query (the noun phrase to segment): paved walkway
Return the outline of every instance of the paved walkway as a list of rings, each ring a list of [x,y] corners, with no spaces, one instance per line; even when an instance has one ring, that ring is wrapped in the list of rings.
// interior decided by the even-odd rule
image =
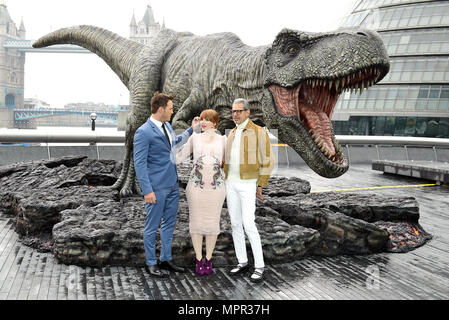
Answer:
[[[383,299],[449,299],[449,236],[447,231],[449,227],[449,188],[442,186],[414,187],[360,191],[402,196],[415,196],[419,202],[421,215],[420,224],[435,237],[426,245],[406,254],[385,253],[365,256],[310,257],[292,263],[267,266],[265,282],[258,284],[251,283],[247,276],[234,278],[227,275],[226,269],[220,267],[209,277],[197,277],[192,270],[163,279],[155,279],[148,276],[142,268],[115,267],[97,268],[84,268],[59,264],[51,254],[39,252],[21,244],[16,233],[10,216],[0,215],[0,299],[23,300],[58,300],[149,299],[154,300],[177,299],[272,300],[323,299],[328,300],[341,299],[345,300],[360,299],[374,300]],[[422,184],[426,181],[384,174],[372,170],[370,165],[352,167],[348,173],[337,179],[327,179],[319,177],[308,168],[281,171],[285,175],[296,175],[311,182],[313,192],[335,189]]]

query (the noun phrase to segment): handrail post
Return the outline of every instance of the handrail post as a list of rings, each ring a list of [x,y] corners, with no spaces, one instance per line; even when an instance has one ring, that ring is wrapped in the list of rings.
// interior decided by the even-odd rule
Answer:
[[[48,157],[49,161],[51,159],[51,155],[50,148],[49,144],[47,142],[47,147]]]
[[[350,156],[349,144],[346,145],[348,156],[348,163],[350,164],[351,163]]]

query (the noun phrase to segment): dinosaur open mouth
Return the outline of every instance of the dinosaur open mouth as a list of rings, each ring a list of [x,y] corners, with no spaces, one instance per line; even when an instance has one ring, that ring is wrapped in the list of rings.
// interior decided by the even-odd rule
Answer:
[[[344,158],[342,151],[334,136],[331,122],[332,116],[339,94],[347,90],[351,91],[358,90],[361,92],[371,86],[378,81],[385,72],[380,68],[372,67],[360,70],[337,79],[307,79],[300,82],[297,86],[289,88],[284,87],[274,84],[270,85],[269,89],[273,95],[278,113],[284,117],[297,119],[307,131],[311,140],[315,143],[316,147],[333,163],[339,165],[343,164]]]

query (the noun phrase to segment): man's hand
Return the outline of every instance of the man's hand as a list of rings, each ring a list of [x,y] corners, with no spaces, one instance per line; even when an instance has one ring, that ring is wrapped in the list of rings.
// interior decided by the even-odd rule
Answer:
[[[194,132],[195,131],[198,129],[198,128],[200,124],[200,117],[195,117],[192,121],[192,126],[191,126]]]
[[[256,197],[261,200],[265,199],[264,198],[262,195],[262,188],[261,186],[257,186]]]
[[[156,204],[156,196],[154,192],[151,192],[151,193],[144,195],[144,199],[146,203],[152,204]]]

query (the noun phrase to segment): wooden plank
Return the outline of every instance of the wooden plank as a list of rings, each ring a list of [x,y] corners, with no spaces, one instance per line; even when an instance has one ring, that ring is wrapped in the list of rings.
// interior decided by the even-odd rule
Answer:
[[[172,285],[176,290],[177,294],[174,296],[174,300],[175,299],[183,300],[190,299],[190,295],[186,288],[186,287],[181,281],[182,277],[183,276],[179,275],[175,277],[170,277],[170,279],[169,279]]]
[[[336,272],[334,268],[328,263],[334,258],[330,257],[318,259],[304,259],[304,263],[310,267],[313,270],[319,274],[311,279],[315,285],[322,293],[322,295],[327,296],[332,300],[337,299],[360,299],[360,295],[355,295],[351,292],[352,287],[346,285],[345,291],[341,286],[337,286],[335,282],[342,285],[342,279],[346,278],[340,273]]]
[[[86,268],[77,267],[77,279],[76,298],[78,300],[86,300],[88,299],[87,294],[87,279]]]
[[[101,276],[104,282],[104,285],[106,297],[107,300],[116,300],[116,298],[112,281],[111,276],[110,267],[106,266],[106,267],[99,269],[100,273]]]
[[[4,238],[8,233],[9,229],[10,231],[9,225],[10,219],[6,219],[2,218],[4,219],[0,219],[0,256],[1,256],[3,251],[3,247],[2,243]],[[1,214],[0,216],[1,218]]]
[[[1,276],[4,280],[1,288],[0,289],[0,293],[10,293],[12,287],[19,270],[20,265],[27,250],[21,246],[21,245],[17,243],[14,248],[14,249],[10,254],[7,262],[8,266],[4,270],[3,268]]]
[[[404,299],[421,299],[425,298],[425,292],[420,287],[417,291],[412,285],[411,287],[409,282],[405,276],[402,268],[392,261],[388,259],[388,268],[382,271],[383,266],[382,263],[377,263],[362,256],[354,256],[353,259],[360,261],[366,261],[363,263],[372,265],[378,267],[380,271],[380,275],[379,279],[380,283],[380,286],[385,287],[392,291],[392,293],[396,294]],[[357,268],[358,264],[353,264]]]
[[[39,289],[37,300],[47,300],[50,284],[52,271],[55,264],[53,262],[53,258],[52,254],[46,254],[45,256],[41,258],[42,262],[43,267],[44,265],[43,275]]]
[[[400,290],[397,285],[393,284],[390,280],[396,277],[395,272],[396,265],[389,259],[389,254],[378,254],[380,255],[362,256],[357,255],[349,257],[344,257],[352,260],[354,263],[351,264],[355,271],[365,275],[365,281],[369,281],[369,277],[374,281],[376,281],[379,288],[370,290],[373,292],[382,292],[383,289],[390,293],[391,298],[396,300],[401,299],[411,299],[416,298],[419,292],[402,288]],[[374,268],[378,268],[379,274],[379,278],[375,280],[374,276],[369,274],[368,269],[369,268],[374,271]],[[382,298],[385,299],[385,298],[382,294]],[[388,268],[384,267],[388,265]]]
[[[92,268],[94,276],[95,287],[96,289],[95,293],[96,297],[96,300],[106,300],[106,295],[104,282],[103,277],[101,272],[101,268],[99,268],[95,267],[97,268]]]
[[[9,229],[7,233],[2,242],[3,250],[0,256],[0,281],[4,281],[5,277],[11,266],[11,264],[14,259],[20,245],[18,241],[18,237],[15,233],[13,229]]]
[[[130,284],[133,289],[134,297],[137,300],[144,300],[146,299],[146,295],[143,289],[143,283],[140,283],[136,268],[132,267],[127,267],[125,268],[127,275],[128,275]]]
[[[287,290],[292,293],[292,297],[294,297],[294,299],[307,300],[311,299],[310,295],[307,291],[302,288],[305,280],[303,276],[300,276],[298,270],[289,264],[284,264],[280,265],[269,265],[268,268],[273,274],[272,276],[275,280],[277,277],[279,282],[283,281],[288,288]]]
[[[27,299],[30,300],[37,300],[40,287],[43,278],[43,274],[44,266],[42,263],[43,259],[42,258],[44,254],[36,254],[37,262],[35,269],[35,272],[33,276],[32,280],[28,293]]]
[[[37,265],[40,259],[39,258],[39,254],[38,252],[34,250],[30,250],[31,255],[29,264],[26,271],[17,299],[18,300],[26,300],[28,299],[29,291],[30,293],[32,283],[37,270]]]
[[[124,295],[125,295],[127,300],[135,300],[135,298],[134,293],[127,274],[126,271],[125,267],[117,267],[117,273],[118,277],[117,279],[118,283],[120,283],[123,289]]]
[[[229,299],[228,297],[230,296],[223,286],[218,275],[217,274],[217,267],[214,267],[213,271],[211,275],[206,275],[209,287],[210,287],[217,296],[217,299]]]
[[[66,269],[65,272],[67,272],[67,276],[65,281],[66,291],[66,299],[69,300],[78,300],[77,298],[78,292],[81,288],[79,279],[80,269],[82,269],[77,266],[73,265],[69,265]]]
[[[354,261],[353,257],[345,256],[337,256],[330,258],[327,262],[331,268],[339,271],[335,271],[341,274],[341,277],[345,279],[349,289],[359,296],[359,299],[372,300],[381,299],[376,290],[369,289],[366,282],[368,275],[366,271],[366,266],[362,266]]]
[[[60,267],[61,267],[59,277],[59,283],[57,293],[57,300],[67,300],[68,298],[69,283],[70,279],[70,267],[64,264],[61,264]]]
[[[189,268],[188,268],[184,274],[186,275],[194,288],[195,288],[199,295],[201,300],[216,300],[217,298],[216,294],[215,293],[208,285],[207,277],[205,276],[201,276],[196,275],[196,273]]]
[[[313,268],[312,268],[304,261],[307,259],[302,259],[298,261],[297,261],[293,264],[295,269],[297,270],[304,275],[304,276],[301,287],[306,293],[310,298],[312,300],[323,300],[324,298],[323,296],[319,294],[315,289],[314,291],[313,285],[311,285],[310,281],[312,277],[311,276],[313,273]]]
[[[97,291],[95,279],[95,272],[93,267],[86,267],[85,273],[86,275],[86,292],[87,300],[97,300]]]
[[[188,298],[186,299],[199,300],[200,298],[200,296],[196,291],[194,287],[190,282],[187,277],[186,273],[184,273],[179,276],[179,280],[181,284],[187,293],[188,294]]]
[[[33,251],[28,248],[23,246],[24,253],[23,257],[19,258],[18,263],[17,261],[18,266],[18,270],[17,270],[15,278],[11,286],[7,299],[10,300],[17,300],[18,298],[21,286],[25,278],[29,264],[30,264],[31,258]]]
[[[110,276],[112,283],[114,294],[116,299],[119,300],[125,300],[126,298],[119,274],[117,267],[111,267],[113,266],[109,267]]]
[[[233,296],[228,297],[229,299],[246,300],[250,299],[250,297],[245,289],[239,284],[235,282],[235,279],[227,274],[226,270],[220,268],[219,270],[218,268],[216,273],[218,278],[220,279],[222,284],[229,290],[227,291],[233,292]]]
[[[48,294],[48,300],[57,300],[58,296],[59,287],[61,271],[62,269],[62,265],[58,263],[57,264],[56,258],[53,263],[54,263],[54,265],[51,276]]]
[[[441,299],[445,297],[445,295],[440,293],[447,289],[447,286],[443,284],[440,285],[438,278],[433,274],[426,271],[418,264],[415,265],[409,261],[410,262],[405,262],[401,259],[397,259],[396,263],[400,266],[399,270],[391,270],[395,275],[395,279],[400,279],[400,283],[406,285],[409,289],[416,288],[422,291],[427,294],[423,298],[435,297],[436,298]],[[404,270],[408,270],[405,273]]]

